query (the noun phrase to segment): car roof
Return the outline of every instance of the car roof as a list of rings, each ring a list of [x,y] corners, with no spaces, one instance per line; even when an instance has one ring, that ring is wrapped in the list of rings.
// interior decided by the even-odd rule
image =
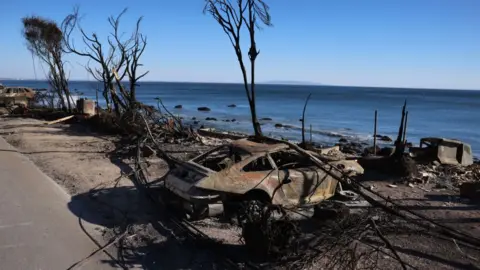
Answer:
[[[232,146],[232,148],[238,149],[253,155],[254,154],[262,153],[273,152],[288,148],[288,144],[278,143],[269,143],[271,144],[265,143],[259,143],[251,141],[247,139],[240,139],[238,140],[232,141],[230,145]]]

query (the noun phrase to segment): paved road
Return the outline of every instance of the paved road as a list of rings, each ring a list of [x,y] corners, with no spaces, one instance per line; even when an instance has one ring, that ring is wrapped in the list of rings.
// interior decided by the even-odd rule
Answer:
[[[46,270],[66,269],[79,260],[93,252],[97,247],[80,228],[78,218],[69,211],[67,207],[70,198],[66,192],[51,179],[45,175],[27,158],[20,154],[0,136],[0,269],[16,270],[15,269],[27,270],[31,269]],[[104,253],[99,253],[81,269],[113,269],[102,260],[111,261]],[[92,227],[87,225],[87,230],[91,231]]]

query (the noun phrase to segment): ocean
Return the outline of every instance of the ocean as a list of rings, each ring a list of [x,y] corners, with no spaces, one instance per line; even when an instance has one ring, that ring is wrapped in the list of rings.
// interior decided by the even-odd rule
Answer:
[[[337,142],[341,136],[368,142],[373,141],[374,111],[378,110],[378,124],[377,133],[395,139],[401,117],[401,111],[404,101],[407,100],[408,119],[407,140],[417,146],[421,137],[441,137],[457,139],[470,144],[476,157],[480,156],[480,91],[458,90],[412,89],[332,86],[287,85],[275,85],[259,84],[256,88],[258,118],[271,118],[273,121],[261,121],[264,134],[294,140],[300,140],[302,111],[307,95],[312,94],[306,112],[307,139],[310,138],[310,124],[312,128],[312,140],[327,145]],[[137,91],[138,100],[147,104],[157,106],[155,98],[159,97],[170,111],[189,120],[195,117],[206,127],[249,133],[253,131],[250,121],[250,114],[244,88],[241,84],[151,82],[141,82]],[[95,99],[95,89],[101,86],[98,82],[78,81],[70,81],[70,89],[81,91],[83,97]],[[21,86],[37,88],[49,88],[46,81],[13,80],[2,80],[1,83],[7,86]],[[197,107],[209,107],[211,112],[199,112]],[[276,123],[292,126],[288,128],[275,128]],[[205,121],[206,117],[214,117],[219,121]],[[174,109],[174,105],[182,105],[183,109]],[[235,103],[234,109],[227,106]],[[236,122],[224,122],[228,119]]]

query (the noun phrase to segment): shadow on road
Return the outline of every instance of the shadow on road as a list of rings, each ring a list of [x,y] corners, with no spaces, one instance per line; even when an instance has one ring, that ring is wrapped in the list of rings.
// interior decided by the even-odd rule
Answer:
[[[116,187],[95,190],[73,196],[68,205],[69,210],[83,221],[105,227],[104,236],[107,241],[122,233],[125,228],[129,228],[128,236],[121,239],[109,252],[112,258],[102,261],[109,265],[119,265],[125,269],[136,267],[143,269],[225,269],[225,266],[218,264],[221,257],[217,254],[219,249],[233,255],[236,261],[242,261],[246,259],[246,251],[243,245],[234,245],[208,241],[186,237],[174,226],[169,222],[164,210],[155,207],[134,187]]]

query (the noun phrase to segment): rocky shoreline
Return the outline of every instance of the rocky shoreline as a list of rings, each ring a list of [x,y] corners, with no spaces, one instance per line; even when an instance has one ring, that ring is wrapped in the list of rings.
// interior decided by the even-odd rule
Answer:
[[[347,153],[352,154],[361,155],[374,151],[368,148],[373,147],[373,138],[366,139],[355,136],[343,134],[336,132],[320,130],[312,130],[308,127],[305,128],[306,137],[310,138],[310,133],[330,139],[321,140],[317,139],[310,142],[319,147],[325,147],[338,146]],[[214,115],[214,111],[208,107],[202,106],[195,109],[203,114],[198,115],[185,115],[180,117],[185,124],[195,129],[205,129],[214,130],[219,132],[247,136],[247,133],[238,129],[234,124],[238,124],[239,120],[233,117],[225,116],[218,116]],[[279,139],[283,139],[295,142],[299,142],[301,137],[301,127],[287,123],[275,121],[274,117],[261,117],[259,120],[261,126],[270,125],[269,136]],[[386,135],[377,134],[377,143],[378,147],[377,152],[384,153],[388,153],[393,145],[393,139]],[[181,114],[184,106],[180,104],[173,106],[173,114]],[[285,136],[284,132],[295,132],[296,136]],[[238,106],[235,104],[224,105],[232,109]],[[345,127],[345,131],[352,131],[349,127]],[[299,119],[300,124],[303,119]],[[207,114],[212,113],[212,115]]]

